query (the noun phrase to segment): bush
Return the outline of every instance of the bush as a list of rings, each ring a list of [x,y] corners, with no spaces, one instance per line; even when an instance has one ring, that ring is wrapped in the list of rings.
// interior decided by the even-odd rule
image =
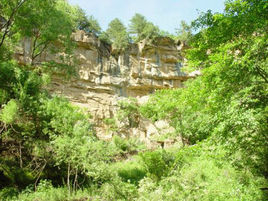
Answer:
[[[114,177],[111,182],[108,182],[103,185],[102,185],[100,189],[95,191],[97,199],[95,200],[113,200],[126,201],[130,201],[135,199],[137,195],[137,190],[136,186],[130,183],[126,183],[121,181],[120,178],[116,177]]]
[[[145,145],[136,138],[132,138],[126,139],[119,136],[115,135],[112,140],[115,146],[119,153],[124,154],[129,153],[131,154],[142,150],[145,149]]]
[[[18,112],[18,108],[17,104],[15,100],[11,99],[4,107],[0,113],[0,120],[4,122],[5,124],[9,124],[13,122],[15,119]]]
[[[140,119],[139,106],[137,100],[134,98],[129,98],[129,99],[121,101],[118,102],[119,108],[119,109],[116,116],[117,116],[117,119],[125,124],[126,129],[138,127]]]
[[[18,189],[17,189],[13,187],[7,187],[0,190],[0,199],[4,201],[5,199],[5,201],[14,200],[18,195],[19,194]]]
[[[147,172],[147,175],[158,181],[161,180],[162,177],[167,175],[174,162],[175,158],[169,153],[164,150],[158,150],[154,151],[148,151],[139,155],[142,161],[142,165],[143,165]]]
[[[113,138],[113,142],[118,149],[123,152],[125,152],[129,150],[129,146],[126,139],[124,139],[118,136],[114,136]]]
[[[139,181],[145,177],[146,175],[146,171],[142,165],[137,161],[132,161],[119,163],[115,166],[117,170],[117,172],[119,176],[124,182],[128,182],[133,184],[138,185]]]
[[[249,201],[258,200],[264,200],[264,195],[260,188],[267,185],[267,182],[263,178],[254,176],[251,172],[243,170],[237,170],[224,160],[224,156],[221,151],[209,150],[208,151],[204,145],[193,149],[186,148],[183,152],[177,154],[177,164],[179,161],[179,164],[174,166],[173,171],[166,177],[162,177],[162,180],[159,181],[158,185],[148,178],[143,179],[140,183],[139,192],[139,200],[163,200],[167,201],[180,200],[218,200],[222,201],[229,200],[245,200]],[[188,152],[191,153],[187,155],[183,159],[183,155]]]

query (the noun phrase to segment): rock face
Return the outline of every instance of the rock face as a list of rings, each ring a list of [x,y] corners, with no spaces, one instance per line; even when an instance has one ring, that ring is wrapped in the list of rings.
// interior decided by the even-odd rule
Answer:
[[[79,78],[74,78],[70,81],[66,81],[56,74],[53,78],[51,85],[51,92],[62,95],[68,98],[75,104],[82,107],[88,108],[92,115],[99,135],[103,137],[105,132],[102,124],[104,118],[111,118],[114,116],[118,100],[128,97],[135,97],[139,99],[153,92],[158,89],[182,87],[182,83],[190,77],[180,71],[182,65],[179,61],[184,60],[180,53],[181,47],[174,41],[167,37],[157,38],[154,42],[149,44],[144,41],[134,44],[122,53],[116,51],[109,46],[104,44],[95,37],[91,35],[87,35],[83,31],[79,31],[73,34],[73,38],[77,45],[74,54],[77,61],[77,66],[79,74]],[[23,49],[17,55],[20,61],[29,62],[29,54],[31,47],[31,41],[25,40],[23,43]],[[54,55],[48,52],[44,52],[38,59],[38,61],[59,61],[60,54]],[[146,136],[146,128],[134,132],[138,135],[142,135],[141,132],[145,132],[143,136]]]

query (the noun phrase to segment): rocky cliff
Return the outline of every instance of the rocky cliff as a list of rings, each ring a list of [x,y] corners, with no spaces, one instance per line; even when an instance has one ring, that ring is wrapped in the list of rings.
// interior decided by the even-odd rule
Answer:
[[[65,81],[61,76],[57,75],[53,76],[51,87],[52,92],[67,97],[70,101],[79,106],[87,108],[92,115],[99,136],[106,137],[110,136],[105,129],[102,119],[111,118],[115,115],[115,111],[117,107],[118,100],[128,97],[135,97],[140,101],[145,100],[144,96],[148,95],[159,89],[182,87],[182,83],[190,77],[181,72],[183,58],[181,54],[182,45],[177,44],[175,41],[167,37],[158,38],[152,43],[147,43],[145,40],[137,44],[132,44],[128,49],[123,52],[118,52],[102,42],[92,35],[87,35],[84,31],[79,31],[73,34],[73,40],[77,43],[77,47],[74,52],[77,63],[79,78],[73,78],[69,81]],[[152,125],[144,119],[143,125],[133,130],[128,130],[135,135],[148,137],[148,132],[152,132]],[[20,61],[29,62],[29,54],[31,47],[31,40],[25,40],[23,43],[23,49],[17,55]],[[54,55],[49,52],[44,52],[38,59],[38,61],[50,61],[52,60],[59,61],[60,54]]]

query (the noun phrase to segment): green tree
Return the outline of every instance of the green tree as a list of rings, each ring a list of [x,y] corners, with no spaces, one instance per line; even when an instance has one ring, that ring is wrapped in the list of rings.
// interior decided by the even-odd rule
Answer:
[[[101,32],[100,36],[99,34],[99,39],[103,42],[107,43],[105,44],[110,44],[111,46],[112,42],[111,39],[110,39],[108,34],[107,33],[103,31],[104,32]]]
[[[71,46],[72,48],[71,37],[72,32],[75,28],[75,23],[76,9],[63,0],[23,0],[21,1],[14,0],[10,1],[1,1],[0,7],[2,12],[1,13],[2,17],[6,19],[6,23],[4,24],[2,29],[5,30],[0,35],[2,39],[0,45],[1,56],[7,58],[7,49],[12,52],[18,44],[24,37],[28,37],[32,39],[32,46],[30,55],[33,65],[37,57],[41,55],[45,51],[52,50],[55,52],[63,52],[70,54]]]
[[[259,174],[264,175],[268,173],[267,166],[267,143],[265,140],[268,128],[266,123],[267,119],[267,49],[265,47],[267,23],[265,11],[266,7],[263,1],[245,1],[236,0],[227,2],[224,14],[213,14],[209,11],[204,15],[203,13],[194,23],[196,27],[203,28],[193,38],[191,41],[192,48],[186,52],[189,64],[196,67],[203,67],[202,76],[190,81],[185,84],[185,89],[161,91],[156,93],[148,104],[142,111],[146,116],[156,120],[163,118],[169,120],[183,138],[187,139],[189,144],[195,144],[199,141],[207,140],[216,145],[223,146],[228,155],[229,160],[239,168],[246,167]],[[252,27],[250,23],[258,20],[263,23],[256,22]],[[250,160],[243,160],[246,158]]]
[[[79,30],[83,30],[87,33],[94,33],[95,35],[99,35],[101,32],[101,28],[97,20],[92,15],[88,17],[85,12],[85,11],[78,7],[77,10],[77,27]]]
[[[9,0],[4,0],[0,2],[1,20],[1,34],[0,49],[2,45],[3,46],[5,40],[8,36],[15,21],[17,14],[21,8],[27,1],[28,0],[13,0],[7,1]]]
[[[132,18],[130,21],[131,22],[129,26],[129,31],[133,36],[134,41],[136,42],[140,41],[144,39],[148,40],[151,39],[153,40],[156,37],[160,35],[160,31],[159,28],[152,23],[147,21],[145,17],[140,14],[136,13]]]
[[[97,34],[97,35],[101,33],[101,28],[98,22],[94,17],[95,16],[90,15],[92,16],[89,16],[88,20],[90,25],[90,31],[91,29],[93,33]]]
[[[146,40],[152,40],[152,42],[155,38],[160,36],[160,29],[152,23],[150,22],[148,22],[144,28],[142,35],[142,38]]]
[[[33,44],[31,55],[32,63],[34,63],[36,58],[44,52],[44,51],[49,49],[55,52],[63,51],[67,51],[68,47],[68,43],[70,43],[71,35],[75,27],[75,14],[76,10],[72,7],[64,0],[59,0],[50,2],[49,0],[42,1],[36,0],[38,1],[29,1],[25,6],[21,8],[17,21],[16,27],[22,36],[26,36],[32,38]],[[37,8],[39,9],[32,9]]]
[[[129,44],[129,39],[126,28],[120,20],[116,18],[109,23],[108,28],[106,32],[109,37],[109,38],[112,42],[112,46],[116,49],[122,50],[127,48]]]
[[[14,48],[14,44],[18,41],[18,33],[13,31],[14,25],[15,23],[16,25],[16,21],[18,14],[18,13],[21,9],[29,0],[4,0],[0,2],[0,16],[1,20],[0,27],[0,59],[3,60],[7,60],[11,58],[13,53]]]
[[[140,41],[142,38],[143,31],[145,26],[147,25],[147,21],[145,17],[143,15],[136,13],[132,18],[130,21],[129,30],[130,34],[131,34],[135,35],[133,37],[135,41]]]
[[[267,9],[267,5],[265,1],[251,0],[247,0],[243,1],[239,0],[227,1],[225,5],[225,9],[224,13],[218,13],[214,14],[210,11],[203,13],[192,23],[192,27],[196,30],[202,30],[197,34],[195,35],[191,45],[193,47],[189,52],[188,57],[190,61],[189,64],[192,66],[206,67],[210,65],[211,57],[209,53],[213,53],[218,51],[217,49],[226,43],[233,44],[237,44],[232,51],[237,51],[237,54],[245,55],[245,53],[241,50],[245,48],[247,44],[249,49],[255,45],[263,45],[263,42],[257,42],[259,39],[265,40],[265,36],[261,37],[267,30],[267,20],[268,16],[266,11]],[[267,78],[267,72],[259,65],[255,65],[254,71],[257,73],[265,75]],[[258,54],[258,57],[262,57],[262,61],[264,54]],[[257,48],[264,48],[263,46]],[[249,57],[254,56],[246,55]]]
[[[11,124],[10,123],[14,122],[14,121],[17,116],[18,111],[18,107],[16,101],[12,99],[3,107],[3,108],[0,114],[0,119],[3,123],[7,124]]]
[[[179,29],[178,28],[176,32],[177,36],[176,38],[184,42],[189,43],[190,38],[191,40],[192,35],[191,30],[191,26],[186,23],[185,21],[181,21]]]

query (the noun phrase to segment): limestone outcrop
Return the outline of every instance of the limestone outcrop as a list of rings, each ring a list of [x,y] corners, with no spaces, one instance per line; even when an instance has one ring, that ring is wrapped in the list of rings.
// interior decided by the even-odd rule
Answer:
[[[132,45],[122,53],[112,49],[109,45],[102,43],[99,39],[92,35],[87,35],[84,31],[79,31],[73,34],[73,40],[77,43],[77,47],[74,52],[75,57],[79,74],[79,78],[73,78],[68,81],[64,80],[61,76],[57,75],[53,76],[51,87],[51,92],[67,97],[70,101],[79,106],[87,108],[92,115],[97,128],[97,132],[100,136],[105,137],[105,133],[103,125],[103,119],[113,117],[116,110],[118,101],[127,97],[135,97],[139,99],[150,94],[159,89],[170,88],[177,88],[183,86],[183,82],[190,77],[181,71],[183,59],[181,55],[181,46],[171,39],[167,37],[163,37],[157,38],[152,44],[145,41]],[[29,62],[29,54],[31,47],[31,41],[26,39],[23,43],[23,48],[18,52],[17,56],[20,61]],[[60,54],[55,55],[45,51],[36,61],[59,61]],[[134,132],[138,135],[142,135],[141,131],[146,137],[148,129],[144,128]]]

